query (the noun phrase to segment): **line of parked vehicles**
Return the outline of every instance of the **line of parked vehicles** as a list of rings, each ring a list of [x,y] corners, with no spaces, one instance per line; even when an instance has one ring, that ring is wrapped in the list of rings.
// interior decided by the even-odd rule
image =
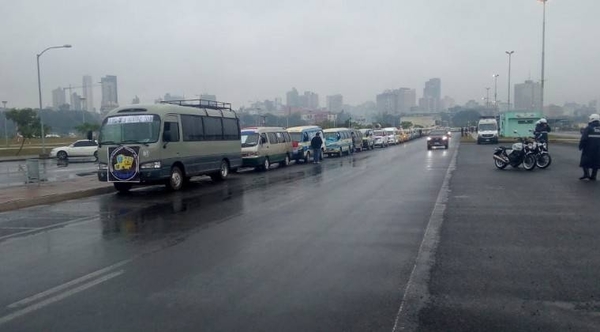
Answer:
[[[284,167],[294,161],[307,163],[313,160],[310,144],[313,137],[319,132],[323,139],[322,156],[339,157],[361,151],[387,147],[409,141],[427,133],[427,129],[409,129],[387,128],[369,129],[335,128],[323,129],[318,126],[303,126],[287,128],[275,127],[256,127],[240,128],[237,114],[231,108],[231,104],[200,99],[165,101],[158,104],[122,106],[109,112],[103,120],[97,141],[92,140],[92,135],[88,132],[88,139],[75,142],[69,146],[52,149],[51,156],[61,159],[76,157],[92,157],[98,160],[98,181],[111,182],[118,191],[126,192],[136,185],[164,184],[172,191],[180,190],[192,177],[208,175],[215,181],[225,180],[231,172],[244,167],[250,167],[260,170],[269,170],[274,163]]]
[[[288,166],[291,161],[308,163],[313,160],[311,145],[311,140],[318,132],[324,140],[321,148],[322,152],[321,156],[338,157],[351,154],[365,150],[371,150],[377,147],[384,148],[392,145],[396,145],[421,136],[423,130],[406,130],[395,128],[371,129],[336,128],[324,129],[314,126],[300,126],[287,128],[275,127],[249,127],[241,130],[242,155],[242,167],[252,167],[263,170],[269,169],[272,164],[277,163],[281,166]]]

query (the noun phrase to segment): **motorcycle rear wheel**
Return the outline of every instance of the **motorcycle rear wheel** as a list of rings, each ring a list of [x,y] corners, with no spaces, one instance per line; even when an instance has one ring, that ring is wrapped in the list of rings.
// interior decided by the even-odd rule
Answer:
[[[543,153],[539,155],[538,155],[536,159],[536,166],[542,169],[544,169],[551,165],[552,160],[551,156],[547,153]]]
[[[536,157],[532,154],[526,154],[523,161],[523,166],[526,170],[530,171],[534,169],[536,166]]]

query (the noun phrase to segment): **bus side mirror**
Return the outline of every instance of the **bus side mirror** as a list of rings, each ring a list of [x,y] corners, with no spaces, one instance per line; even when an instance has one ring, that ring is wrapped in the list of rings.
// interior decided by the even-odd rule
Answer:
[[[90,141],[93,140],[93,133],[92,131],[88,131],[86,135],[88,141],[89,139]]]

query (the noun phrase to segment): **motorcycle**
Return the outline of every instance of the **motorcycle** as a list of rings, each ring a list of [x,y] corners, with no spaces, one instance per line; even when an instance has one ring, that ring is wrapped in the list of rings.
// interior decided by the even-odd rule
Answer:
[[[532,152],[535,156],[536,160],[536,166],[539,168],[544,169],[551,165],[552,159],[548,152],[547,143],[541,139],[541,135],[537,135],[539,136],[533,137],[533,141],[528,142],[527,149]]]
[[[503,169],[510,165],[515,168],[517,168],[522,164],[524,169],[531,171],[536,167],[536,162],[537,160],[535,154],[529,149],[526,138],[519,137],[517,142],[510,147],[501,146],[496,148],[493,157],[495,166],[499,169]]]

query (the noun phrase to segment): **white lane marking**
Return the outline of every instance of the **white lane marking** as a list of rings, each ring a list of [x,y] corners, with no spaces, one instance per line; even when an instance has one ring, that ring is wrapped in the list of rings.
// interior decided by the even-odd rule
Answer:
[[[33,228],[33,229],[21,232],[11,234],[3,236],[0,236],[0,240],[27,234],[37,232],[62,226],[67,225],[73,223],[84,222],[93,220],[99,218],[99,216],[94,216],[90,217],[84,217],[67,221],[53,224],[46,226],[37,228]]]
[[[40,309],[51,304],[59,301],[80,292],[104,282],[116,277],[124,273],[124,270],[121,270],[108,274],[100,278],[79,286],[68,291],[46,299],[42,301],[0,318],[0,325],[7,323],[17,318],[25,315]]]
[[[450,163],[447,170],[435,204],[429,220],[412,270],[398,311],[392,331],[416,331],[418,327],[418,314],[428,300],[429,296],[428,281],[429,283],[431,269],[435,260],[435,254],[439,241],[439,236],[449,194],[449,184],[452,174],[456,167],[456,162],[460,141],[454,152]],[[407,313],[406,306],[408,301],[413,306],[410,308],[411,314]],[[401,319],[403,325],[400,326]]]
[[[114,264],[96,271],[75,279],[60,285],[39,293],[18,301],[11,304],[6,307],[12,309],[23,306],[42,298],[53,294],[61,291],[70,287],[74,285],[88,280],[96,277],[109,271],[117,268],[129,263],[133,259],[129,259]]]

